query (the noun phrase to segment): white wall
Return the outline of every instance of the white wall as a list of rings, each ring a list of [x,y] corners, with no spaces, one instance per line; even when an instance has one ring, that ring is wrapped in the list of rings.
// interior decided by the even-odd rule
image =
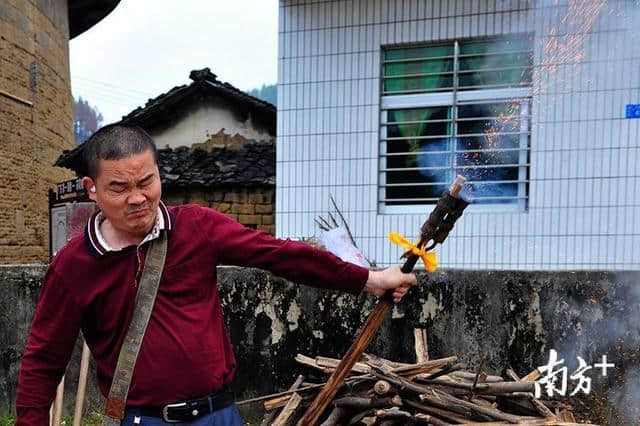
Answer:
[[[567,27],[565,17],[577,14],[562,1],[535,1],[537,9],[529,10],[530,1],[455,0],[406,0],[280,1],[276,219],[278,236],[298,238],[318,233],[312,218],[329,210],[329,193],[337,199],[366,255],[383,265],[397,262],[401,250],[386,241],[388,231],[397,231],[415,239],[427,214],[378,214],[377,207],[379,124],[380,46],[528,32],[535,33],[535,64],[529,203],[526,213],[466,213],[438,254],[442,266],[459,268],[538,269],[640,269],[640,119],[625,119],[625,104],[640,102],[640,6],[635,0],[607,0],[590,27],[584,13],[577,17],[573,29],[579,36],[563,34]],[[550,38],[585,54],[578,64],[568,63],[557,51],[545,52],[543,47]]]
[[[167,147],[174,148],[181,146],[190,146],[195,143],[203,143],[223,128],[225,134],[233,136],[238,134],[247,139],[262,142],[273,140],[268,132],[255,128],[250,117],[244,122],[239,121],[234,115],[228,106],[222,105],[201,104],[191,110],[169,127],[161,130],[157,130],[151,134],[159,148]]]

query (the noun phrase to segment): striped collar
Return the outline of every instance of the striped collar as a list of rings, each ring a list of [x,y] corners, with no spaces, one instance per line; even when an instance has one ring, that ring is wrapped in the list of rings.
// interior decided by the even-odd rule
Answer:
[[[100,230],[100,225],[104,219],[100,211],[96,211],[88,221],[85,236],[91,253],[100,258],[110,252],[116,252],[123,249],[113,249],[107,242]],[[151,240],[158,238],[161,230],[171,230],[173,226],[173,222],[169,211],[164,203],[160,200],[157,210],[156,221],[152,229],[138,245],[139,247]]]

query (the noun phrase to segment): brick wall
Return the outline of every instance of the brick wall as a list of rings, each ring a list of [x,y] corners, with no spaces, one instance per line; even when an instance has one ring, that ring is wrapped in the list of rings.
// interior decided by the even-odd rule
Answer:
[[[52,0],[47,2],[28,0],[0,0],[0,263],[26,263],[47,261],[49,238],[47,191],[57,182],[72,178],[71,172],[50,166],[61,151],[73,147],[71,94],[70,93],[67,0]]]
[[[163,189],[163,200],[170,205],[192,203],[212,208],[224,213],[245,225],[275,235],[274,204],[275,190],[271,188],[218,188],[214,190],[188,189]]]

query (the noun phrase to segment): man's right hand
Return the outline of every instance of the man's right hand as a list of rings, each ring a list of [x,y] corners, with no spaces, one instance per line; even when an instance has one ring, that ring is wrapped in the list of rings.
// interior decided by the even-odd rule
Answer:
[[[398,303],[410,287],[416,285],[417,279],[413,273],[403,273],[398,266],[393,266],[386,269],[378,271],[370,271],[369,276],[364,288],[365,291],[376,296],[383,296],[387,290],[393,289],[393,299],[394,303]]]

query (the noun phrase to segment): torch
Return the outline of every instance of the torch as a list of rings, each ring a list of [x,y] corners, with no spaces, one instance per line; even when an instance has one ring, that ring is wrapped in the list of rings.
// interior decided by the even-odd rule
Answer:
[[[323,388],[297,424],[298,426],[315,425],[329,403],[333,398],[346,377],[371,341],[393,305],[393,290],[389,290],[379,300],[377,305],[364,324],[347,352]],[[459,196],[465,185],[465,178],[458,175],[448,191],[445,191],[438,201],[434,209],[422,227],[420,239],[416,246],[423,251],[432,250],[437,244],[441,244],[447,237],[455,223],[470,203]],[[403,257],[407,259],[401,269],[405,273],[411,273],[419,257],[410,250],[404,253]]]

